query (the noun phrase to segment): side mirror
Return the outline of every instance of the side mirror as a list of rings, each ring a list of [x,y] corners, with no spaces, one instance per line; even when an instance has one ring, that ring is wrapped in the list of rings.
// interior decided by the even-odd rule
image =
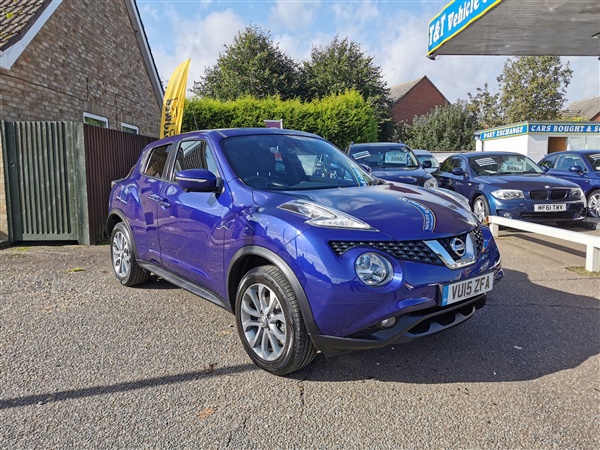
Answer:
[[[541,166],[541,167],[544,172],[547,172],[551,169],[547,166]]]
[[[428,160],[426,160],[422,162],[422,167],[425,169],[432,168],[432,162]]]
[[[176,174],[175,179],[179,186],[187,192],[218,192],[221,188],[220,183],[215,174],[205,169],[188,169],[179,172]]]
[[[362,169],[366,172],[370,174],[372,172],[372,168],[369,165],[365,164],[359,164]]]
[[[451,172],[454,175],[459,176],[463,176],[465,175],[465,171],[461,168],[459,167],[455,167],[457,168],[453,168]]]
[[[569,168],[570,173],[571,172],[581,173],[585,170],[580,166],[578,165],[574,165]]]

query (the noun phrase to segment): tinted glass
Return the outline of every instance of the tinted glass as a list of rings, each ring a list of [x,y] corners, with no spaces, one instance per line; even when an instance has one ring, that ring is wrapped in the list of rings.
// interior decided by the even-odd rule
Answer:
[[[360,186],[374,183],[373,179],[356,164],[328,142],[315,138],[290,135],[255,135],[226,138],[222,142],[223,150],[236,175],[248,185],[257,188],[296,190]]]
[[[535,164],[532,160],[525,156],[508,154],[506,155],[486,155],[484,151],[481,156],[471,157],[469,161],[472,171],[478,176],[489,176],[509,174],[539,173],[543,173],[540,167]]]
[[[598,172],[600,171],[600,152],[597,153],[587,154],[584,155],[587,160],[592,168],[593,171]]]
[[[165,166],[168,154],[167,150],[168,146],[161,146],[163,147],[158,147],[151,150],[143,173],[148,176],[158,178],[162,178],[164,173]]]
[[[406,146],[394,145],[389,147],[385,146],[354,145],[350,150],[350,155],[358,162],[369,166],[374,169],[395,168],[416,168],[420,165],[414,153]]]

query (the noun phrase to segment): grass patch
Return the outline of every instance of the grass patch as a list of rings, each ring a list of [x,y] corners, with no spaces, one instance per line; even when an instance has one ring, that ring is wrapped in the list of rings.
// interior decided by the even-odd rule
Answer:
[[[574,267],[567,267],[566,269],[573,272],[578,274],[581,275],[593,278],[600,278],[600,272],[593,272],[587,271],[584,267],[578,266]]]
[[[70,273],[82,272],[86,270],[83,268],[73,268],[66,270]]]

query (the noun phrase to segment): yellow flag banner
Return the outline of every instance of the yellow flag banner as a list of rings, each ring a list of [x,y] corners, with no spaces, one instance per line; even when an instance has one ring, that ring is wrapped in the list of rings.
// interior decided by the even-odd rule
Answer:
[[[182,124],[187,80],[190,58],[179,65],[173,73],[167,87],[164,99],[161,123],[161,138],[175,135],[180,133]]]

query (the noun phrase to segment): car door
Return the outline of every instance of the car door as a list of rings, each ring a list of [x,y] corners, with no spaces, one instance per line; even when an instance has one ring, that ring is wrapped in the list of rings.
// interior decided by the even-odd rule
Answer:
[[[139,258],[145,261],[160,264],[160,248],[157,219],[161,191],[165,182],[165,171],[169,153],[171,146],[166,145],[151,149],[142,167],[138,184],[140,208],[136,211],[132,211],[131,215],[130,224],[136,245]]]
[[[182,170],[202,168],[207,169],[219,176],[219,169],[206,141],[199,139],[181,141],[177,149],[169,176],[169,181],[165,183],[161,195],[162,200],[158,210],[158,224],[162,265],[172,273],[214,291],[223,281],[223,240],[224,230],[222,226],[223,219],[230,210],[231,198],[227,189],[223,188],[222,192],[185,192],[175,180],[176,173]]]
[[[466,173],[467,168],[466,163],[462,157],[455,156],[451,156],[444,161],[440,167],[439,171],[436,174],[436,178],[438,178],[439,186],[447,189],[454,190],[464,195],[465,188],[466,186],[465,175],[457,175],[452,173],[453,169],[462,168],[464,173]]]

